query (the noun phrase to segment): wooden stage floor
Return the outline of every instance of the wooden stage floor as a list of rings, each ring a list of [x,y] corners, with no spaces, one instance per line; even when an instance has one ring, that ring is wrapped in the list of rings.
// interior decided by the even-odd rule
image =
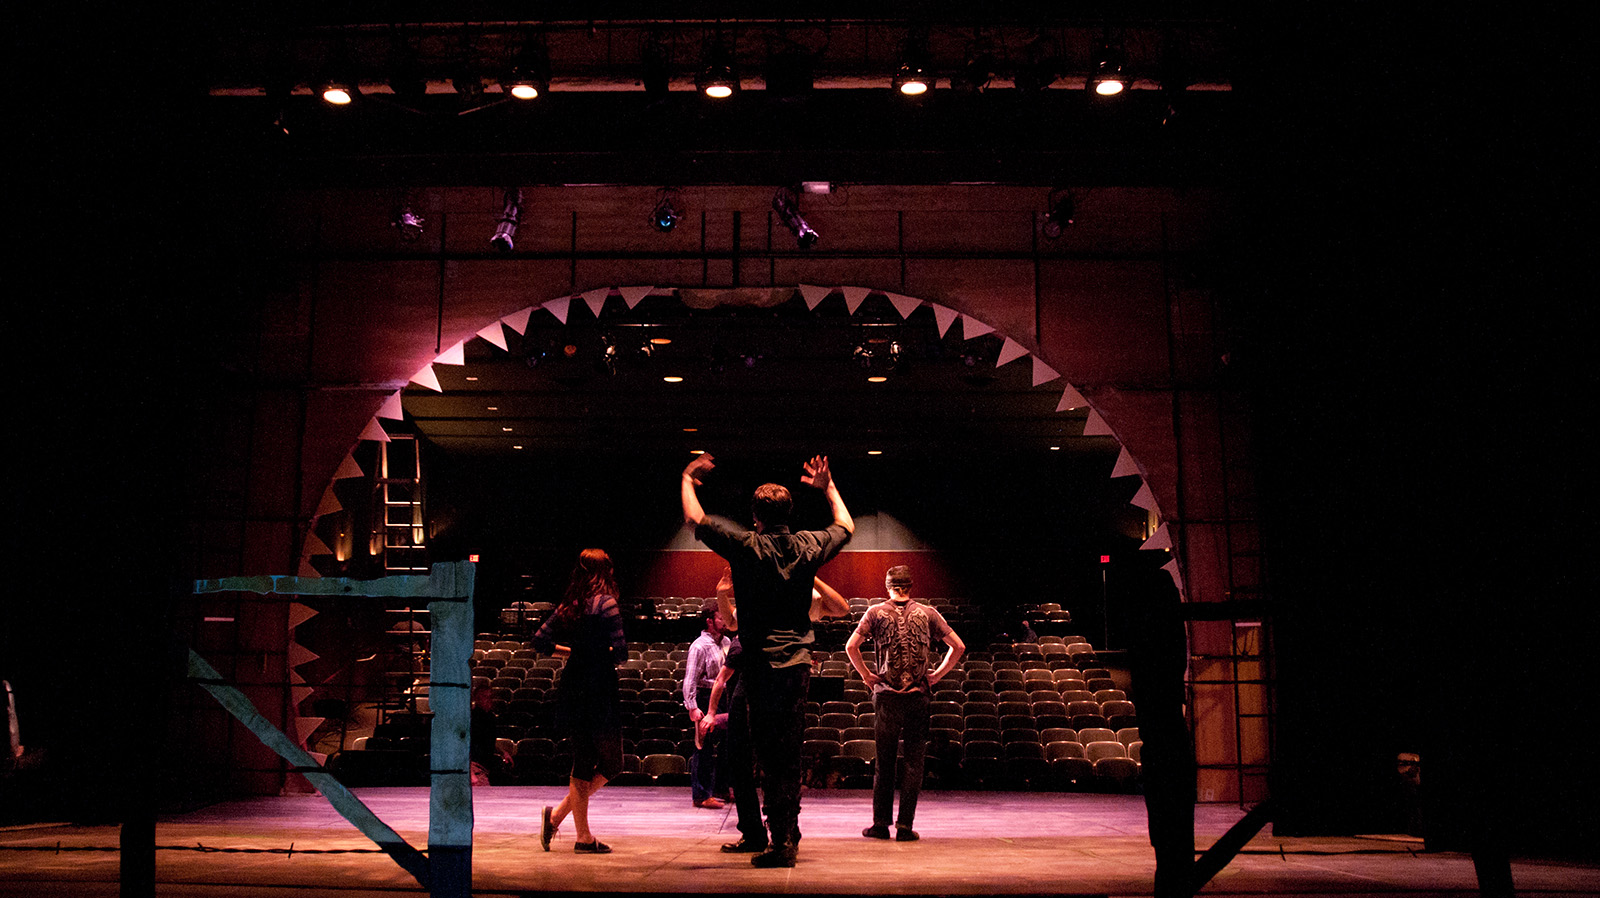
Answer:
[[[810,791],[803,801],[800,861],[794,869],[754,870],[745,856],[720,853],[719,844],[737,838],[732,810],[693,809],[687,787],[618,787],[598,793],[591,811],[593,831],[616,850],[609,856],[575,856],[569,820],[548,854],[538,849],[539,808],[556,801],[564,791],[554,787],[496,787],[475,789],[474,895],[505,896],[558,893],[860,895],[1150,895],[1153,868],[1141,798],[1128,795],[925,791],[916,824],[923,840],[909,844],[868,840],[858,834],[870,821],[870,793],[862,790]],[[317,795],[238,800],[163,819],[157,829],[159,896],[246,898],[352,898],[426,893],[393,862],[379,853]],[[1423,853],[1420,842],[1378,837],[1294,839],[1274,836],[1268,828],[1206,888],[1204,895],[1466,896],[1477,892],[1471,859],[1460,853]],[[40,824],[0,829],[0,896],[115,896],[118,876],[117,827]],[[1513,865],[1517,891],[1529,895],[1600,895],[1600,867],[1523,859]],[[421,788],[358,789],[367,805],[414,846],[426,845],[427,791]],[[1231,805],[1197,807],[1197,848],[1206,848],[1243,815]]]

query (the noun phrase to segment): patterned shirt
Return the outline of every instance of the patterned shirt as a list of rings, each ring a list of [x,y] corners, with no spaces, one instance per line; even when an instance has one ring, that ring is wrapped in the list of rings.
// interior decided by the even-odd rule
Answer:
[[[902,605],[887,601],[873,605],[867,609],[856,629],[863,639],[871,641],[875,647],[877,674],[882,678],[873,691],[887,690],[902,692],[928,691],[930,646],[934,640],[943,641],[952,631],[940,613],[935,609],[912,600]]]
[[[683,701],[686,710],[692,711],[699,708],[697,695],[699,689],[710,689],[721,669],[730,644],[729,638],[724,636],[714,641],[709,633],[703,631],[688,650],[684,680],[682,685]]]

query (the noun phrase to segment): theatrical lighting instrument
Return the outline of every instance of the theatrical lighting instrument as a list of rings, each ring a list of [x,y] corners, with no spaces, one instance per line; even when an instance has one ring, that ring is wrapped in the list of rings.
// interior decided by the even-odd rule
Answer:
[[[988,51],[975,46],[969,49],[961,65],[951,77],[951,87],[960,92],[969,94],[983,92],[993,78],[997,67],[994,55]]]
[[[672,231],[682,216],[682,211],[677,201],[677,192],[671,188],[662,188],[658,193],[656,204],[651,215],[651,224],[657,230],[664,233]]]
[[[772,207],[786,228],[795,235],[798,247],[802,249],[809,249],[818,241],[818,235],[801,216],[798,207],[798,199],[795,189],[783,186],[775,192],[772,202]]]
[[[705,65],[696,76],[696,87],[703,95],[716,99],[725,99],[732,96],[739,88],[739,82],[729,58],[727,48],[719,41],[712,44],[706,55]]]
[[[331,105],[338,106],[349,105],[358,92],[353,81],[340,77],[335,77],[323,81],[320,87],[320,94],[323,100]]]
[[[1050,239],[1059,238],[1065,228],[1073,223],[1075,211],[1073,197],[1070,191],[1065,189],[1053,190],[1048,199],[1042,230],[1043,234]]]
[[[548,91],[549,75],[549,64],[547,51],[536,38],[530,37],[524,43],[505,84],[506,89],[513,98],[525,101],[536,99]]]
[[[670,88],[671,68],[671,55],[668,46],[658,35],[653,34],[645,41],[641,51],[642,72],[640,77],[647,95],[651,100],[663,99],[668,93]]]
[[[607,373],[612,376],[616,376],[619,359],[619,352],[614,337],[605,334],[602,338],[604,344],[601,361]]]
[[[863,369],[868,369],[871,367],[874,355],[872,351],[865,343],[855,345],[852,352],[852,361],[859,367]]]
[[[907,39],[901,58],[901,64],[892,79],[892,86],[904,96],[921,96],[934,87],[934,79],[927,69],[926,35],[914,34]]]
[[[490,242],[493,247],[502,252],[510,252],[514,247],[514,239],[520,219],[522,196],[519,188],[509,188],[504,193],[502,213]]]
[[[1095,60],[1094,70],[1089,79],[1088,86],[1099,96],[1114,96],[1124,91],[1128,85],[1128,80],[1123,71],[1125,54],[1121,46],[1113,43],[1108,39],[1100,47]]]
[[[1013,75],[1013,85],[1019,91],[1027,93],[1035,93],[1049,88],[1059,77],[1061,65],[1057,54],[1045,36],[1039,36],[1024,47],[1021,61],[1018,62]]]
[[[902,65],[893,77],[892,83],[895,89],[905,96],[919,96],[926,93],[932,88],[934,80],[920,64],[908,63]]]
[[[423,234],[423,218],[415,214],[409,203],[403,203],[396,212],[391,225],[399,230],[402,240],[406,242],[416,242]]]

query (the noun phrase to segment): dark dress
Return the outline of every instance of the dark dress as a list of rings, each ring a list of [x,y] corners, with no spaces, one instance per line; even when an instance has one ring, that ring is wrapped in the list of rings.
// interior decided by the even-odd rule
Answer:
[[[591,781],[597,774],[612,779],[622,770],[620,711],[616,667],[628,654],[618,606],[613,596],[591,596],[580,615],[572,606],[563,606],[547,620],[531,640],[536,651],[551,653],[557,643],[572,649],[556,687],[557,726],[568,740],[573,754],[572,778]]]

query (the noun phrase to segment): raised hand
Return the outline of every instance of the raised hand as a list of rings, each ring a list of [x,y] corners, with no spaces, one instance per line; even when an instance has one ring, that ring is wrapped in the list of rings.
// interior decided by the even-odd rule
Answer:
[[[804,464],[804,474],[800,480],[804,484],[825,491],[831,482],[831,473],[827,457],[818,455]]]
[[[702,475],[711,470],[715,467],[713,457],[708,453],[702,453],[694,458],[684,470],[684,474],[692,479],[696,485],[700,485]]]

